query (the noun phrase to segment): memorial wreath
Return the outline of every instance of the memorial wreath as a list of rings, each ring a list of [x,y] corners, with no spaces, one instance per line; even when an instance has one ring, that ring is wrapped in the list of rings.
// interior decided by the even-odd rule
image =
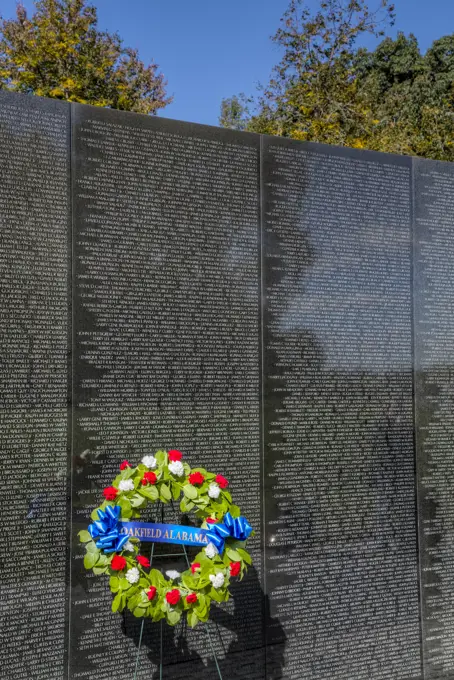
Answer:
[[[148,617],[155,621],[165,619],[169,625],[177,625],[185,611],[190,627],[208,620],[212,601],[225,602],[230,598],[229,586],[231,579],[237,577],[241,580],[252,560],[245,548],[247,539],[254,533],[251,526],[241,514],[239,507],[233,504],[228,481],[221,475],[215,475],[200,467],[191,469],[179,451],[173,450],[145,456],[137,467],[132,467],[127,460],[120,464],[120,472],[111,485],[103,490],[105,500],[91,515],[93,523],[85,530],[79,532],[79,539],[85,546],[84,567],[97,575],[110,574],[110,590],[115,594],[111,611],[121,612],[126,608],[137,617]],[[190,544],[198,544],[204,546],[185,572],[167,571],[165,577],[159,570],[151,568],[150,559],[142,554],[140,538],[147,540]],[[167,503],[180,500],[181,513],[193,513],[202,522],[201,531],[190,527],[168,527],[134,522],[148,505],[158,502]]]

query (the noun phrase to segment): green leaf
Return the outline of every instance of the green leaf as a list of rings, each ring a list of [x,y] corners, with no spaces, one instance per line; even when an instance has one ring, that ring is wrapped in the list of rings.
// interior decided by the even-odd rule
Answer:
[[[206,508],[209,504],[209,500],[205,498],[199,496],[194,502],[197,504],[198,508],[202,510]]]
[[[81,530],[78,534],[80,542],[85,543],[86,543],[93,540],[89,532],[85,530]]]
[[[121,514],[122,518],[130,518],[132,514],[132,506],[130,501],[126,498],[120,498],[117,503],[121,508]]]
[[[154,608],[152,604],[147,611],[152,612],[151,617],[152,615],[152,620],[153,622],[157,622],[165,618],[165,614],[158,608]]]
[[[222,592],[214,588],[211,588],[209,595],[212,599],[218,602],[222,602],[226,599]]]
[[[204,607],[196,607],[194,610],[199,618],[200,619],[206,615],[208,610],[206,606],[202,606]]]
[[[165,500],[169,501],[173,498],[171,492],[169,488],[166,484],[161,484],[160,487],[160,491],[161,495]]]
[[[232,562],[241,562],[242,559],[240,553],[233,549],[226,546],[226,553]]]
[[[167,454],[165,451],[159,450],[160,451],[156,452],[155,457],[158,464],[159,465],[161,465],[165,463],[167,459]]]
[[[100,508],[98,507],[93,510],[90,516],[92,520],[96,520],[95,521],[99,520],[98,511]]]
[[[233,518],[237,518],[240,517],[241,513],[240,508],[236,505],[231,505],[230,510],[230,512]]]
[[[195,506],[193,502],[189,500],[185,497],[182,498],[180,505],[180,509],[183,513],[187,513],[191,511]]]
[[[116,592],[119,590],[120,584],[118,577],[114,576],[111,576],[110,579],[110,588],[112,592]]]
[[[122,601],[122,594],[120,591],[113,600],[112,605],[112,610],[113,612],[117,612],[119,609],[121,605]]]
[[[143,608],[147,608],[149,606],[149,602],[148,597],[145,591],[141,590],[138,595],[138,602],[140,603],[137,605]]]
[[[199,620],[199,619],[195,611],[196,610],[190,610],[189,612],[188,610],[187,618],[189,626],[193,628],[198,624]]]
[[[253,564],[252,563],[252,559],[249,554],[248,552],[243,549],[238,549],[237,551],[241,557],[244,562],[249,565]]]
[[[97,566],[93,567],[93,572],[95,575],[99,575],[104,574],[108,572],[108,568],[106,567],[100,567]]]
[[[181,577],[182,584],[189,590],[192,590],[197,584],[197,579],[194,578],[191,574],[192,573],[183,573]]]
[[[96,563],[98,555],[94,553],[90,552],[87,552],[84,558],[84,568],[89,569],[93,568]]]
[[[166,580],[162,573],[156,569],[151,569],[149,573],[148,574],[151,584],[155,586],[156,587],[161,586],[165,584]]]
[[[180,498],[181,492],[181,488],[179,484],[175,482],[173,482],[172,485],[172,496],[174,501],[176,501]]]
[[[208,621],[209,615],[209,610],[208,608],[204,614],[198,612],[199,621],[204,622]]]
[[[129,611],[133,612],[136,607],[138,601],[138,597],[137,596],[133,596],[133,597],[128,598],[127,606]]]
[[[133,497],[132,496],[131,503],[132,507],[137,508],[142,507],[145,503],[146,505],[146,498],[136,493]]]
[[[159,496],[159,492],[157,488],[154,486],[150,486],[145,488],[140,489],[139,493],[148,499],[154,502],[154,501],[158,500]]]
[[[96,546],[96,544],[92,541],[90,542],[85,544],[86,550],[88,553],[92,553],[97,555],[99,554],[99,550]]]
[[[198,493],[195,487],[189,484],[187,484],[183,487],[183,491],[186,497],[192,500],[193,500],[197,499]]]
[[[180,620],[181,616],[181,612],[176,610],[168,610],[166,613],[166,617],[169,624],[173,626],[175,626]]]
[[[138,607],[133,611],[133,615],[138,618],[143,617],[145,614],[145,610],[142,608]]]

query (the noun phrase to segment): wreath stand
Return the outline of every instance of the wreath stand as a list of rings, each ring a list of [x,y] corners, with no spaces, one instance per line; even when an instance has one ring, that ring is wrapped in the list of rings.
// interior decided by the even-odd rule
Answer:
[[[150,558],[150,567],[153,563],[153,559],[171,557],[185,557],[189,569],[190,567],[190,563],[185,545],[182,546],[184,552],[180,553],[172,553],[155,555],[154,553],[155,543],[152,543]],[[215,663],[219,679],[219,680],[223,680],[218,660],[209,628],[209,621],[204,625],[206,632],[210,647]],[[138,648],[136,658],[135,668],[133,680],[137,680],[138,676],[137,675],[139,668],[140,657],[145,621],[143,618],[141,626]],[[163,680],[163,619],[160,622],[160,652],[159,675],[159,679]],[[164,523],[164,506],[161,502],[161,523]],[[173,502],[171,502],[172,510],[176,518],[176,514]]]

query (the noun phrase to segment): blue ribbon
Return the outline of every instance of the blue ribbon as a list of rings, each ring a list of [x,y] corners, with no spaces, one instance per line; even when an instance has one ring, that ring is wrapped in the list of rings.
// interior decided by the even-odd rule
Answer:
[[[121,509],[120,506],[111,506],[107,505],[104,511],[98,509],[98,517],[100,518],[89,525],[88,530],[93,539],[98,539],[95,546],[107,553],[120,552],[129,539],[128,535],[120,534],[121,525],[120,520]]]
[[[187,526],[164,524],[138,522],[125,520],[127,521],[121,521],[120,526],[121,535],[126,533],[131,537],[137,538],[141,541],[163,543],[186,545],[198,545],[205,546],[209,543],[206,537],[208,531],[191,526]]]
[[[233,518],[230,512],[227,512],[223,519],[223,523],[212,525],[213,527],[206,535],[210,542],[214,544],[220,553],[223,552],[225,545],[225,540],[228,538],[233,538],[237,540],[244,541],[249,537],[252,531],[252,527],[244,517]]]

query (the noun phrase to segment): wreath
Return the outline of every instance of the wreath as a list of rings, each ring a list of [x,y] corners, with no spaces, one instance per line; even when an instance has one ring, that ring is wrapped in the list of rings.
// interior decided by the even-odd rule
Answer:
[[[79,539],[85,546],[84,567],[97,575],[110,574],[110,589],[115,596],[112,603],[112,612],[131,611],[135,617],[149,617],[155,622],[165,619],[169,625],[176,626],[185,612],[191,628],[208,620],[212,601],[225,602],[230,598],[229,586],[232,578],[242,579],[252,561],[245,548],[247,538],[255,533],[232,500],[225,477],[207,471],[201,467],[192,469],[183,459],[181,452],[172,450],[145,456],[137,467],[133,468],[127,460],[120,464],[120,472],[111,485],[103,490],[105,501],[90,514],[93,522],[87,529],[79,532]],[[165,577],[159,570],[151,568],[150,559],[140,554],[140,539],[121,532],[121,521],[138,519],[149,504],[160,502],[164,504],[180,500],[181,513],[193,512],[201,522],[201,528],[207,530],[208,543],[184,572],[167,571]]]

